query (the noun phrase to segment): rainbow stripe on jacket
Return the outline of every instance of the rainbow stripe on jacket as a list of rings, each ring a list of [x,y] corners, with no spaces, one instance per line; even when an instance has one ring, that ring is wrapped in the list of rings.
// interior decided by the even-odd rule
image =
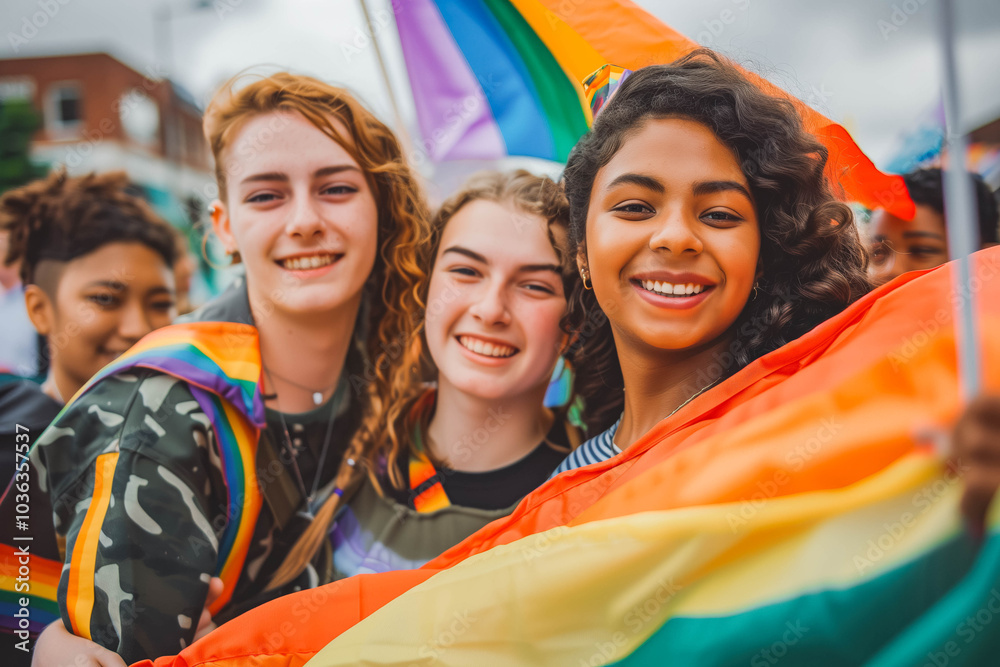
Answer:
[[[261,366],[256,328],[248,325],[225,322],[197,322],[169,326],[150,333],[126,353],[103,369],[74,396],[67,407],[94,385],[110,375],[138,368],[153,369],[187,382],[195,399],[212,423],[222,460],[231,517],[219,541],[219,562],[216,574],[224,581],[224,592],[210,607],[214,614],[228,603],[241,573],[262,503],[255,472],[255,461],[259,430],[264,424],[264,406],[258,387]],[[32,636],[59,617],[57,591],[63,563],[31,554],[30,600]],[[93,605],[93,562],[84,552],[89,540],[78,539],[71,560],[75,566],[70,570],[66,603],[72,627],[82,636],[89,634],[89,615]],[[0,544],[0,611],[13,610],[22,594],[15,589],[17,564],[13,545]],[[99,515],[103,515],[111,496],[109,487],[103,495],[97,488],[82,525],[100,526]],[[113,465],[113,458],[98,464]]]
[[[230,519],[219,541],[219,565],[216,573],[224,582],[224,591],[209,609],[215,614],[228,603],[241,573],[263,499],[256,481],[255,460],[259,431],[265,424],[263,400],[258,387],[261,371],[259,343],[256,329],[251,325],[226,322],[193,322],[165,327],[147,335],[126,353],[103,369],[75,396],[74,400],[103,378],[134,368],[147,368],[173,376],[188,384],[196,401],[211,421],[220,451],[227,488]]]
[[[1000,340],[1000,247],[973,255],[974,292],[952,292],[951,267],[901,276],[781,349],[762,357],[665,419],[618,457],[557,476],[524,499],[510,516],[493,522],[421,569],[358,576],[275,600],[230,622],[176,656],[155,661],[158,666],[417,664],[471,665],[850,665],[993,664],[1000,649],[1000,502],[994,502],[981,546],[964,532],[958,508],[962,487],[932,448],[914,438],[921,426],[950,424],[960,411],[951,300],[974,298],[983,342]],[[986,343],[981,352],[986,387],[1000,389],[1000,347]]]

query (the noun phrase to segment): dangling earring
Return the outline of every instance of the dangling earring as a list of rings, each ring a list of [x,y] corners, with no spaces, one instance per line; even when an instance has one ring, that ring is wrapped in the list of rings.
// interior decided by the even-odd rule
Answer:
[[[558,359],[545,394],[543,405],[549,408],[556,408],[566,406],[572,395],[573,382],[575,374],[570,362],[566,357],[561,355]]]
[[[592,290],[592,283],[588,286],[589,275],[585,271],[581,270],[580,274],[583,282],[583,286],[585,290]]]
[[[753,292],[751,298],[751,300],[755,300],[758,296],[758,291],[759,281],[755,281],[754,285],[753,286]]]
[[[238,250],[231,250],[226,247],[223,251],[230,260],[228,264],[218,264],[214,263],[211,257],[212,253],[209,252],[208,247],[210,232],[202,236],[201,249],[201,253],[204,260],[213,270],[220,271],[241,261]]]

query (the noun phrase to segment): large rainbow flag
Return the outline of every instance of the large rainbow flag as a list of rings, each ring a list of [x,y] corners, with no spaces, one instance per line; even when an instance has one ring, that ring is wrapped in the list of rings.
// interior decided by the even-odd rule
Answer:
[[[589,126],[593,119],[580,83],[603,65],[610,64],[634,70],[651,64],[668,63],[698,47],[696,43],[667,26],[629,0],[399,0],[392,3],[415,104],[422,139],[419,148],[434,160],[493,159],[511,155],[530,156],[564,162],[574,144]],[[755,74],[746,74],[768,93],[790,99],[802,114],[806,127],[829,148],[828,178],[842,187],[847,197],[871,208],[884,207],[903,219],[911,219],[915,211],[900,177],[879,172],[844,128]]]
[[[801,338],[760,359],[667,418],[619,457],[558,476],[527,497],[510,516],[496,521],[419,570],[359,576],[276,600],[233,620],[175,657],[157,660],[157,666],[290,665],[700,665],[992,665],[1000,653],[1000,506],[994,502],[982,544],[965,533],[957,506],[963,486],[932,446],[918,439],[918,430],[952,423],[960,410],[952,310],[954,300],[972,299],[980,316],[985,385],[996,392],[1000,381],[1000,247],[973,255],[971,288],[953,292],[951,266],[906,275],[882,287]]]

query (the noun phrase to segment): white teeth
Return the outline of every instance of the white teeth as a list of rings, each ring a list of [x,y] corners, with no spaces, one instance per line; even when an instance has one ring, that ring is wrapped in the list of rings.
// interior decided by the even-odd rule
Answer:
[[[313,256],[290,258],[282,261],[284,268],[291,270],[306,270],[318,268],[331,264],[335,261],[334,255],[313,255]]]
[[[487,342],[468,336],[460,336],[459,343],[468,349],[485,356],[498,357],[502,358],[512,356],[516,351],[514,347]]]
[[[691,283],[683,284],[673,284],[665,282],[648,280],[642,280],[641,283],[644,289],[663,295],[678,296],[686,296],[700,293],[705,290],[705,285]]]

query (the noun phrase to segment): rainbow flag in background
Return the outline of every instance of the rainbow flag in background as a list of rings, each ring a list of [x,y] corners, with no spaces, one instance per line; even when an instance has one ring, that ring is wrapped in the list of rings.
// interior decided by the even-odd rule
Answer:
[[[496,159],[510,155],[531,156],[565,163],[570,150],[593,120],[580,83],[606,63],[633,70],[652,64],[669,63],[699,46],[628,0],[396,0],[392,4],[415,103],[421,135],[420,148],[436,161],[470,159]],[[871,208],[882,207],[907,220],[915,211],[900,177],[881,173],[864,154],[845,129],[758,76],[747,74],[768,93],[792,100],[802,115],[807,128],[831,151],[827,175],[842,186],[848,197]]]
[[[799,339],[758,360],[664,420],[619,457],[557,476],[524,499],[510,516],[495,521],[421,569],[359,576],[276,600],[231,621],[175,657],[156,660],[156,666],[297,665],[693,665],[862,665],[887,666],[993,664],[1000,650],[1000,584],[1000,501],[994,503],[981,546],[964,533],[958,509],[962,486],[930,446],[914,440],[918,428],[952,423],[960,410],[951,299],[974,299],[983,341],[1000,340],[1000,247],[973,255],[974,292],[952,293],[951,267],[906,275],[879,289]],[[983,349],[984,383],[994,391],[1000,388],[1000,346]]]

